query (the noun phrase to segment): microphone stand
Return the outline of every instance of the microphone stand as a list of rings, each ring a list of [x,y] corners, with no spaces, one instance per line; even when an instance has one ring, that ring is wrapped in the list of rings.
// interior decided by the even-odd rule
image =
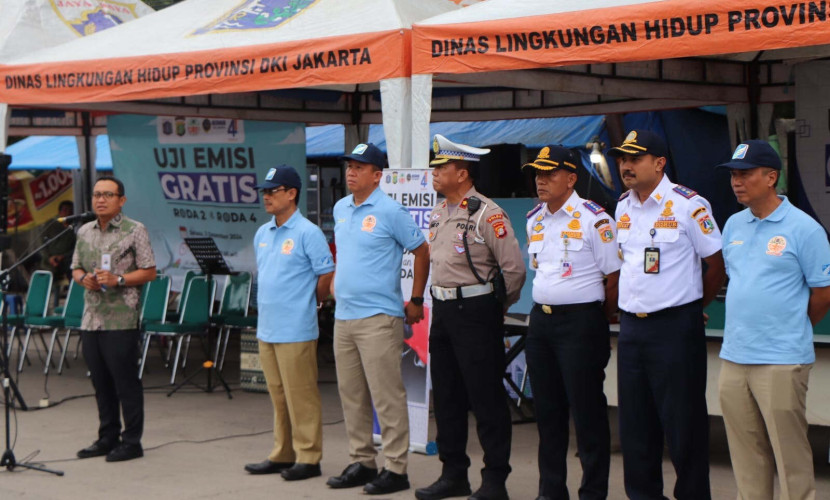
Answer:
[[[8,309],[4,304],[2,308],[2,347],[0,347],[0,368],[2,368],[2,378],[5,412],[5,443],[6,447],[0,460],[0,467],[4,467],[11,472],[16,466],[62,476],[63,472],[25,463],[18,463],[11,448],[10,411],[16,397],[23,412],[28,409],[15,383],[11,378],[7,353],[11,353],[8,343]],[[27,255],[20,259],[12,266],[0,272],[0,286],[4,300],[7,295],[11,271],[17,268],[25,262],[33,255],[39,252],[47,246],[68,232],[75,229],[70,225]],[[10,396],[13,391],[14,397]]]

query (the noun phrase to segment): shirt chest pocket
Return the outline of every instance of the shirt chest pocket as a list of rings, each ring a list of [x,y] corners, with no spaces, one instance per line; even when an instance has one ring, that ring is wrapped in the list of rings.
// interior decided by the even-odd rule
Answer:
[[[560,237],[556,244],[559,249],[563,251],[579,251],[583,248],[584,244],[583,238],[564,238]]]
[[[677,241],[679,237],[680,233],[679,227],[669,228],[663,227],[653,228],[656,232],[652,240],[656,243],[672,243]]]

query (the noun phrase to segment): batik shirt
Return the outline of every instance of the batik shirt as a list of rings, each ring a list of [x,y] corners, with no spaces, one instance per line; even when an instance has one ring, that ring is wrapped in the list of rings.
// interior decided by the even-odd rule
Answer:
[[[100,269],[103,255],[110,254],[110,273],[120,276],[135,270],[155,267],[154,257],[147,230],[144,225],[119,213],[107,224],[106,229],[102,231],[97,220],[83,225],[78,232],[76,245],[72,261],[72,270],[81,269],[88,273],[93,273],[96,268]],[[138,325],[138,307],[140,295],[140,286],[117,286],[95,291],[85,290],[85,303],[81,330],[121,330],[136,329]]]

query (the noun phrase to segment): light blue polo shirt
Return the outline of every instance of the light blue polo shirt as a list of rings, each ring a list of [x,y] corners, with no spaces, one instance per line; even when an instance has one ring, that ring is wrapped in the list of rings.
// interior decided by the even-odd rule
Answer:
[[[302,342],[317,339],[319,334],[316,305],[316,289],[319,276],[334,271],[333,259],[324,235],[318,227],[309,221],[298,210],[281,226],[277,226],[274,218],[259,228],[254,238],[254,244],[258,273],[258,283],[257,302],[258,306],[257,339],[271,343],[283,343]]]
[[[403,317],[403,297],[401,287],[401,274],[403,251],[416,249],[425,242],[425,238],[406,208],[385,194],[380,188],[376,188],[370,196],[359,206],[355,206],[353,194],[336,202],[333,212],[337,262],[335,278],[336,319],[347,320],[367,318],[381,313],[397,317]]]
[[[808,364],[814,362],[813,329],[807,314],[810,288],[830,286],[830,247],[824,228],[804,212],[791,205],[785,197],[781,196],[782,202],[766,219],[758,219],[747,209],[733,215],[726,223],[723,233],[723,252],[729,281],[726,299],[724,338],[720,358],[741,364]]]

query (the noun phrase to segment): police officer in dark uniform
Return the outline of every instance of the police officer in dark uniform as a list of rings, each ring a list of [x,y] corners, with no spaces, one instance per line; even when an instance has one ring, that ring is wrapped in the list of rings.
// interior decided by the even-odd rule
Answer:
[[[625,490],[629,498],[636,500],[663,500],[662,454],[664,436],[677,476],[674,494],[678,500],[710,500],[708,443],[709,435],[707,403],[705,397],[707,365],[703,308],[713,299],[722,285],[725,274],[721,248],[721,235],[712,217],[709,202],[689,188],[672,183],[664,173],[668,152],[662,137],[645,130],[636,130],[629,133],[623,144],[609,151],[617,160],[623,182],[629,189],[620,199],[616,209],[617,235],[622,263],[619,285],[620,331],[618,343],[618,381],[620,432],[624,463]],[[701,262],[707,265],[704,274]]]
[[[610,435],[606,398],[604,392],[605,368],[610,356],[610,337],[608,317],[616,313],[618,280],[621,263],[618,257],[613,219],[595,202],[581,198],[574,189],[577,178],[577,159],[572,151],[561,146],[549,146],[541,149],[535,161],[524,166],[534,169],[537,194],[541,202],[527,216],[528,251],[531,266],[536,272],[533,281],[533,308],[530,315],[526,352],[539,432],[539,500],[568,499],[566,459],[569,441],[569,414],[573,418],[583,475],[578,496],[580,500],[603,500],[607,497],[610,462]]]
[[[481,487],[469,498],[481,500],[508,499],[505,482],[510,472],[511,421],[502,379],[505,367],[503,319],[505,310],[518,299],[526,274],[520,249],[508,217],[494,202],[478,193],[473,186],[472,167],[487,150],[454,143],[437,134],[434,141],[433,182],[435,189],[446,197],[432,212],[429,237],[431,249],[433,313],[429,350],[439,457],[443,465],[441,477],[430,486],[416,490],[415,496],[421,500],[430,500],[469,495],[471,491],[467,473],[470,463],[466,450],[468,431],[468,411],[472,410],[476,418],[478,437],[485,454]]]

